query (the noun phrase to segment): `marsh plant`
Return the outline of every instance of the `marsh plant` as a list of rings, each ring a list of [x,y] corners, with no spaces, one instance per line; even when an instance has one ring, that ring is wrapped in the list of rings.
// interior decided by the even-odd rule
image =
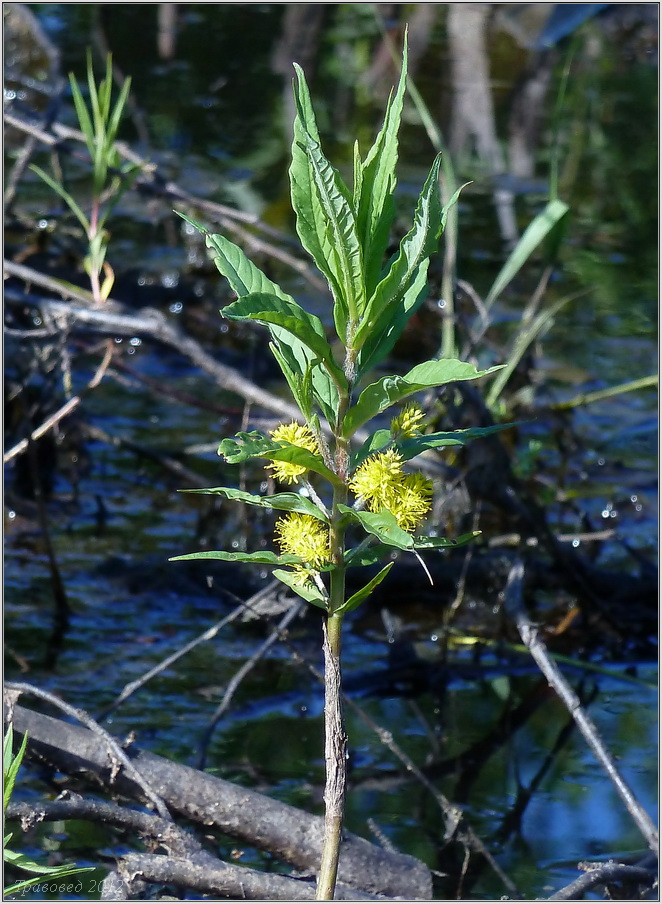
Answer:
[[[422,526],[431,506],[433,482],[407,464],[426,450],[465,443],[496,428],[478,428],[447,432],[426,432],[426,414],[412,397],[431,388],[481,377],[498,368],[480,371],[472,364],[450,358],[425,360],[401,376],[382,376],[370,383],[366,376],[386,357],[425,298],[429,257],[436,251],[450,206],[457,200],[457,192],[445,207],[440,202],[439,179],[440,155],[434,161],[417,202],[412,225],[390,260],[385,261],[394,219],[398,133],[406,85],[406,46],[399,84],[388,102],[383,125],[365,159],[355,145],[353,184],[349,188],[324,155],[304,74],[297,64],[294,85],[296,112],[290,171],[291,195],[300,242],[327,279],[332,298],[335,333],[330,340],[322,323],[256,267],[235,244],[190,220],[204,235],[217,267],[238,297],[220,312],[228,319],[261,323],[270,332],[270,346],[301,413],[300,421],[282,424],[268,434],[244,431],[222,441],[218,450],[228,463],[239,464],[255,457],[267,460],[266,469],[285,490],[272,495],[257,495],[230,487],[193,490],[284,512],[275,523],[274,543],[278,551],[237,552],[207,551],[175,557],[180,559],[220,559],[274,566],[273,575],[321,612],[325,673],[325,832],[316,898],[326,900],[334,897],[344,807],[346,744],[341,705],[340,653],[343,617],[361,604],[384,579],[393,565],[392,552],[435,551],[469,542],[475,534],[453,538],[424,535]],[[381,566],[358,592],[346,596],[346,570]],[[377,418],[378,429],[366,429]],[[383,414],[396,405],[391,417]]]

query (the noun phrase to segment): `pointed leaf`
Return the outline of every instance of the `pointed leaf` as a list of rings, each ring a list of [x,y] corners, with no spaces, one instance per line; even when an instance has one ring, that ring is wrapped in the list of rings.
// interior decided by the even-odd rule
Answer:
[[[405,461],[410,460],[424,451],[429,449],[455,445],[465,445],[473,440],[493,434],[517,425],[520,422],[511,422],[511,423],[495,425],[488,427],[459,429],[455,431],[434,433],[413,437],[395,444],[395,448]]]
[[[366,532],[375,536],[382,542],[393,547],[404,550],[409,550],[413,548],[413,538],[400,527],[394,515],[389,511],[384,509],[378,513],[374,513],[363,511],[356,511],[348,506],[340,504],[338,508],[341,512],[349,516],[351,520],[360,523]]]
[[[476,537],[480,536],[482,532],[478,530],[466,533],[454,538],[429,537],[427,536],[413,537],[414,547],[417,550],[454,548],[465,545],[473,541]]]
[[[343,615],[357,608],[364,599],[384,580],[394,563],[390,562],[360,590],[354,594],[342,605],[333,613],[337,615]]]
[[[396,182],[395,170],[398,157],[398,134],[406,85],[407,67],[407,41],[405,37],[400,77],[395,97],[390,97],[382,127],[360,170],[360,178],[357,178],[355,163],[355,181],[354,198],[359,236],[362,244],[365,273],[366,292],[371,296],[379,279],[395,213],[394,191]]]
[[[331,348],[325,336],[324,328],[319,318],[307,312],[295,302],[282,299],[275,295],[262,293],[253,293],[242,297],[222,309],[222,314],[225,318],[238,320],[249,319],[265,324],[269,329],[274,325],[295,337],[321,359],[328,371],[341,386],[346,387],[346,381],[342,370],[334,361]]]
[[[334,298],[334,318],[338,335],[344,341],[346,337],[348,319],[356,320],[358,310],[363,308],[365,303],[361,250],[348,191],[336,169],[330,165],[323,153],[308,89],[303,71],[295,64],[297,76],[294,86],[296,110],[290,174],[292,202],[296,217],[297,232],[303,245],[327,279]]]
[[[479,372],[473,364],[455,359],[432,359],[416,366],[403,376],[386,376],[366,387],[361,393],[356,403],[348,412],[343,423],[343,436],[350,437],[363,424],[393,404],[418,391],[459,381],[476,379],[498,370],[503,366],[497,366]]]
[[[285,461],[292,462],[322,475],[334,485],[340,485],[338,478],[324,463],[320,456],[300,447],[284,442],[277,442],[255,430],[249,433],[240,432],[233,438],[224,439],[219,446],[218,452],[231,464],[240,463],[254,457],[261,457],[276,461]]]
[[[328,600],[324,597],[316,586],[309,582],[302,584],[300,582],[300,576],[293,572],[285,571],[281,569],[274,569],[271,575],[285,584],[306,601],[326,611],[328,610]]]
[[[219,495],[231,500],[241,501],[246,504],[287,511],[308,514],[323,522],[328,523],[328,517],[308,498],[297,493],[283,493],[261,496],[252,494],[238,489],[226,487],[216,487],[214,488],[180,490],[184,493]]]
[[[440,207],[438,176],[441,157],[437,156],[416,207],[413,227],[401,242],[399,255],[392,263],[386,275],[377,288],[367,307],[368,316],[364,320],[358,332],[355,345],[361,348],[359,359],[359,373],[365,372],[385,356],[391,349],[403,331],[409,318],[415,313],[425,297],[429,256],[437,250],[439,238],[443,230],[449,210],[456,202],[461,190],[457,190],[446,206]]]
[[[171,557],[167,561],[200,560],[211,560],[234,561],[261,564],[275,564],[282,565],[305,564],[301,557],[287,554],[280,555],[268,550],[250,553],[218,551],[204,551]]]

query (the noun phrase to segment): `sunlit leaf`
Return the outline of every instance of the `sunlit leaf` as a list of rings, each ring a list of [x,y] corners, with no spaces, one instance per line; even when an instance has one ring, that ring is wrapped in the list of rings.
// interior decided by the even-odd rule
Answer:
[[[364,599],[384,580],[394,563],[390,562],[360,590],[354,594],[341,606],[335,612],[335,614],[343,615],[357,608]]]
[[[566,216],[570,208],[567,204],[559,199],[551,199],[542,212],[533,219],[517,243],[496,278],[485,300],[486,310],[490,307],[521,269],[541,242],[553,231],[562,218]]]
[[[293,512],[298,512],[311,515],[317,519],[328,523],[328,517],[308,498],[296,493],[283,493],[261,496],[252,494],[238,489],[226,487],[217,487],[201,489],[188,489],[180,491],[184,493],[218,495],[222,496],[228,499],[240,501],[252,505]]]
[[[404,460],[410,460],[427,449],[438,448],[455,445],[464,445],[476,439],[490,435],[518,425],[518,421],[505,424],[493,425],[489,427],[480,427],[460,429],[455,431],[426,434],[409,438],[396,443],[395,447]]]
[[[339,504],[338,509],[352,520],[358,522],[364,529],[368,533],[375,536],[380,541],[390,546],[404,550],[413,549],[413,538],[400,527],[394,515],[389,511],[385,509],[377,513],[362,511],[357,511],[345,505]]]
[[[347,337],[347,324],[350,319],[355,320],[365,304],[365,291],[363,279],[362,253],[348,191],[338,172],[328,161],[322,151],[314,114],[304,74],[298,65],[294,63],[297,76],[294,86],[296,113],[290,175],[293,207],[297,217],[296,228],[302,243],[328,281],[334,298],[334,318],[338,334],[344,342]]]
[[[277,442],[257,431],[253,431],[249,433],[240,432],[233,438],[224,439],[219,446],[218,452],[231,464],[240,463],[254,457],[260,457],[276,461],[285,461],[294,463],[323,476],[335,485],[339,484],[338,477],[324,464],[322,457],[306,449],[284,442]]]
[[[280,555],[268,550],[250,553],[221,551],[204,551],[171,557],[167,561],[200,560],[211,560],[234,561],[247,563],[285,565],[304,564],[304,560],[300,557],[287,554]]]
[[[343,423],[343,436],[350,437],[363,424],[393,404],[418,391],[459,381],[476,379],[499,370],[501,365],[480,371],[472,364],[454,359],[433,359],[416,366],[403,376],[386,376],[366,387],[361,393],[356,403],[348,412]]]
[[[300,575],[295,572],[274,569],[271,575],[284,583],[297,594],[306,601],[324,610],[328,610],[328,601],[314,584],[308,582],[301,584]]]
[[[399,82],[395,96],[389,98],[383,124],[364,162],[355,163],[354,200],[358,233],[362,244],[366,291],[370,298],[378,282],[384,256],[389,240],[391,227],[395,214],[395,205],[393,194],[396,182],[395,169],[398,157],[398,133],[403,105],[407,72],[407,40],[405,36],[402,65]]]
[[[251,293],[224,307],[222,311],[223,316],[229,319],[238,320],[250,319],[265,324],[269,329],[273,325],[285,331],[295,337],[321,359],[328,371],[341,386],[346,386],[346,381],[342,370],[334,361],[330,345],[326,339],[324,328],[319,318],[309,313],[294,301],[287,301],[275,295],[263,293]]]
[[[379,429],[370,435],[358,450],[353,453],[351,457],[351,471],[357,467],[372,454],[382,449],[392,442],[392,436],[390,430],[384,429]]]

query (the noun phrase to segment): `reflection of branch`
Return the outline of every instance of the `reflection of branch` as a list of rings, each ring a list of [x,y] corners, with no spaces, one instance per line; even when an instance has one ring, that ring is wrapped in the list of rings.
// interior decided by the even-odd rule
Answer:
[[[602,741],[594,724],[582,707],[581,702],[549,655],[535,628],[525,612],[522,600],[522,590],[524,567],[522,561],[517,561],[511,569],[505,591],[505,608],[514,619],[523,640],[540,669],[569,711],[589,746],[609,777],[631,816],[645,838],[650,848],[657,853],[658,849],[658,833],[649,816],[636,799],[631,789],[620,774],[612,757]]]

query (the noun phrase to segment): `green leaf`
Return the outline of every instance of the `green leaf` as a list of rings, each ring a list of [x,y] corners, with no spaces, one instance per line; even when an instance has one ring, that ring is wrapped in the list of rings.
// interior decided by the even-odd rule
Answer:
[[[392,436],[390,430],[384,429],[379,429],[369,436],[358,450],[351,455],[350,466],[352,471],[356,468],[372,454],[382,449],[392,442]]]
[[[74,198],[67,192],[63,186],[47,173],[38,166],[32,164],[28,167],[37,174],[44,181],[64,200],[81,224],[86,234],[90,231],[90,222]]]
[[[568,212],[570,208],[567,204],[558,199],[554,199],[549,201],[543,211],[534,218],[525,231],[512,251],[495,280],[485,300],[485,308],[489,310],[491,306],[524,265],[537,247],[555,228],[559,222]]]
[[[411,536],[400,528],[394,515],[389,511],[384,509],[378,513],[374,513],[363,511],[356,511],[348,506],[339,503],[338,509],[352,520],[361,524],[365,531],[387,545],[404,550],[413,550],[413,540]]]
[[[287,554],[280,555],[268,550],[250,553],[218,551],[205,551],[171,557],[167,561],[198,560],[209,560],[236,561],[245,563],[286,565],[305,564],[301,557]]]
[[[19,881],[8,886],[3,889],[4,897],[15,896],[13,895],[22,894],[29,888],[40,883],[45,879],[52,880],[56,880],[70,876],[79,873],[93,871],[95,867],[70,867],[64,866],[54,867],[40,866],[38,870],[41,875],[28,879]],[[14,866],[22,866],[18,862]]]
[[[250,319],[264,324],[270,328],[275,325],[295,337],[321,359],[327,369],[339,386],[346,390],[346,380],[342,370],[334,361],[331,348],[326,338],[324,328],[319,318],[310,314],[293,301],[287,301],[275,295],[263,293],[253,293],[241,297],[222,309],[222,315],[228,319],[239,320]]]
[[[448,538],[421,536],[413,536],[413,545],[416,550],[437,549],[454,548],[465,545],[473,541],[477,537],[481,535],[482,531],[472,531],[453,538]]]
[[[326,370],[319,367],[317,355],[289,332],[272,323],[268,326],[275,344],[272,349],[290,388],[293,396],[307,419],[311,418],[306,394],[306,384],[311,382],[320,408],[327,420],[333,421],[337,409],[338,395],[337,387]],[[203,225],[178,211],[179,216],[204,234],[208,248],[219,271],[228,281],[234,292],[241,298],[253,294],[273,295],[285,302],[295,304],[294,300],[250,261],[241,248],[220,234],[210,234]],[[226,317],[228,312],[227,306],[221,313]],[[323,338],[325,331],[316,329]]]
[[[424,451],[429,449],[455,445],[464,445],[473,440],[493,434],[517,425],[520,422],[511,422],[511,423],[495,425],[488,427],[481,427],[460,429],[455,431],[426,434],[401,441],[394,446],[405,461],[410,460]]]
[[[284,442],[277,442],[257,431],[253,431],[249,433],[240,432],[233,438],[224,439],[219,446],[218,452],[231,464],[240,463],[254,457],[260,457],[276,461],[286,461],[295,463],[324,477],[334,485],[341,485],[337,475],[326,466],[320,456],[300,447]]]
[[[241,501],[247,504],[287,511],[308,514],[323,522],[328,523],[328,517],[308,498],[296,493],[282,493],[264,496],[254,495],[238,489],[223,487],[201,489],[187,489],[179,491],[184,493],[220,495],[228,499]]]
[[[390,265],[388,271],[370,299],[353,343],[354,347],[361,350],[359,361],[359,370],[365,372],[378,357],[382,357],[388,341],[397,339],[388,332],[392,327],[395,313],[404,305],[405,295],[411,307],[416,299],[407,294],[411,286],[421,279],[422,268],[426,270],[426,262],[432,252],[437,250],[438,242],[443,226],[443,220],[438,181],[441,155],[437,155],[418,200],[412,228],[401,241],[399,253]],[[366,349],[361,348],[367,343]]]
[[[328,610],[328,600],[321,593],[318,588],[309,582],[302,584],[300,582],[300,576],[293,572],[286,571],[279,569],[274,569],[271,575],[285,584],[306,601],[326,611]]]
[[[339,615],[343,615],[357,608],[360,604],[372,591],[379,584],[384,580],[394,563],[390,562],[360,590],[354,594],[342,605],[336,610],[334,614]]]
[[[480,371],[472,364],[454,359],[433,359],[415,366],[405,376],[386,376],[368,386],[362,391],[356,403],[348,412],[343,423],[343,436],[349,438],[363,424],[393,404],[418,391],[459,381],[476,379],[499,370],[501,365]]]
[[[13,754],[13,728],[11,724],[7,728],[3,744],[3,763],[4,783],[3,806],[5,811],[12,795],[18,773],[27,747],[28,739],[27,732],[23,737],[21,745],[16,755]]]
[[[297,76],[294,86],[296,112],[290,172],[292,202],[296,217],[296,228],[303,246],[311,255],[329,283],[334,299],[334,319],[339,337],[346,342],[348,320],[356,321],[365,306],[365,289],[363,279],[362,253],[348,191],[338,172],[328,161],[322,151],[314,114],[304,73],[298,65],[294,64]]]
[[[370,298],[378,282],[395,212],[394,191],[396,183],[395,169],[398,157],[398,132],[402,113],[407,73],[407,41],[405,36],[401,73],[395,97],[389,97],[383,124],[363,164],[355,158],[354,200],[358,233],[362,244],[365,275],[366,293]]]

